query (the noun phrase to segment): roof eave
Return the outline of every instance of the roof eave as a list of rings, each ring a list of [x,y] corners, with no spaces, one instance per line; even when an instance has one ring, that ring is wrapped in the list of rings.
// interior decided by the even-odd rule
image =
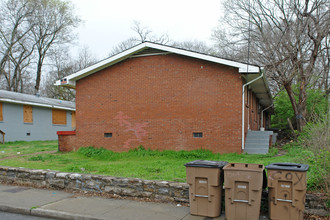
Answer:
[[[109,58],[99,62],[91,66],[81,70],[64,78],[60,80],[56,81],[55,85],[60,86],[70,87],[71,88],[75,88],[75,83],[76,81],[108,67],[128,58],[134,54],[139,52],[146,48],[151,48],[166,51],[172,53],[204,60],[229,66],[238,68],[240,74],[244,74],[248,73],[249,74],[259,73],[261,69],[257,66],[253,65],[249,65],[230,60],[223,59],[221,58],[199,53],[195,52],[158,44],[147,42],[145,42],[122,52]]]
[[[48,108],[52,108],[64,110],[75,111],[75,108],[67,107],[56,105],[45,104],[32,102],[24,101],[15,100],[3,98],[0,98],[0,102],[4,102],[16,104],[28,105],[42,107]]]
[[[266,77],[264,74],[263,77],[255,82],[250,84],[249,86],[255,94],[259,101],[260,105],[261,105],[266,108],[267,107],[271,106],[273,103],[272,96],[270,92],[269,86],[267,82]],[[247,81],[251,81],[258,77],[259,75],[252,75],[246,76],[245,74],[245,78]],[[269,108],[269,111],[272,111],[272,108]]]

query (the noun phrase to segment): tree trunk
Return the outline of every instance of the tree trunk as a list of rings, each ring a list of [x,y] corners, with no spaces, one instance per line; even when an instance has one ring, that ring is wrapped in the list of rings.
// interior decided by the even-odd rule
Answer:
[[[36,95],[39,91],[40,87],[41,76],[42,64],[42,60],[44,59],[40,58],[39,57],[37,68],[37,73],[35,87],[35,93]]]
[[[306,124],[307,108],[307,99],[306,88],[306,84],[305,77],[302,77],[300,84],[299,96],[298,107],[298,115],[296,115],[297,125],[297,129],[300,133],[301,132]]]
[[[306,88],[300,88],[299,100],[297,104],[297,102],[291,86],[286,84],[284,87],[286,90],[293,108],[297,126],[297,129],[300,133],[303,129],[303,128],[306,124],[306,119],[305,119],[307,114],[306,101],[307,97],[306,92]]]

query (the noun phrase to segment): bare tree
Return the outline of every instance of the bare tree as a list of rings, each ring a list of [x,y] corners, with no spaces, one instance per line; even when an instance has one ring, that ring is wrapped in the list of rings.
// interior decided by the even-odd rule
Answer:
[[[73,6],[66,0],[5,0],[0,2],[0,80],[1,86],[8,90],[16,91],[18,92],[30,87],[31,76],[36,72],[35,88],[34,93],[38,92],[40,85],[42,71],[42,67],[50,49],[60,46],[62,47],[73,40],[72,29],[77,26],[80,21],[73,13]]]
[[[224,4],[226,12],[224,21],[232,27],[227,46],[234,52],[238,49],[242,49],[247,52],[239,54],[245,56],[248,62],[252,61],[264,66],[270,78],[276,82],[280,88],[284,88],[289,96],[296,119],[298,132],[302,130],[306,122],[306,117],[307,111],[306,104],[307,96],[306,89],[314,83],[316,74],[319,69],[317,65],[324,55],[323,51],[329,49],[326,41],[330,33],[330,24],[329,1],[325,0],[276,0],[272,1],[262,0],[227,0]],[[294,93],[293,85],[297,85],[298,89],[298,94]],[[294,97],[298,95],[298,100]]]
[[[329,84],[330,70],[330,36],[327,36],[325,40],[323,41],[324,45],[323,47],[322,45],[322,49],[320,52],[320,59],[317,60],[317,64],[316,66],[320,69],[316,72],[320,72],[319,77],[320,78],[322,79],[316,82],[316,83],[319,89],[323,89],[326,92],[327,98],[330,92]]]
[[[73,29],[80,23],[80,19],[73,14],[73,6],[69,2],[62,0],[34,0],[35,5],[36,9],[33,22],[37,23],[32,30],[32,33],[34,37],[34,41],[37,53],[37,66],[36,75],[35,92],[37,93],[39,90],[43,64],[49,50],[51,48],[57,45],[62,45],[68,43],[72,41],[74,37],[72,33]]]
[[[76,90],[60,86],[54,86],[55,81],[87,67],[95,63],[97,59],[95,57],[87,46],[83,46],[85,47],[80,48],[78,56],[75,58],[69,58],[69,52],[67,48],[58,48],[50,51],[52,64],[51,66],[52,68],[47,75],[47,79],[45,83],[44,88],[42,88],[43,92],[47,97],[65,100],[74,101],[75,97],[75,91]]]
[[[50,70],[48,72],[45,76],[46,78],[40,88],[42,94],[43,94],[50,98],[60,99],[64,100],[73,101],[75,97],[75,93],[74,90],[64,87],[54,85],[55,81],[68,75],[74,73],[74,67],[73,60],[70,58],[68,48],[55,48],[50,50],[49,54],[52,65],[49,66]]]
[[[12,75],[9,82],[8,80],[7,82],[8,90],[18,92],[23,90],[26,80],[23,80],[24,76],[25,75],[29,75],[28,71],[27,70],[31,63],[33,58],[33,53],[34,49],[33,45],[31,45],[28,39],[24,39],[26,40],[22,40],[17,44],[18,45],[13,47],[13,49],[10,54],[10,60],[13,65],[12,71]],[[11,70],[9,70],[8,75],[10,75]]]
[[[174,43],[170,45],[172,46],[188,50],[192,51],[207,54],[214,55],[217,53],[211,47],[207,46],[205,42],[196,40],[194,40],[192,41],[174,42]]]
[[[154,35],[152,30],[145,26],[141,26],[143,25],[138,21],[133,21],[134,25],[133,23],[132,30],[136,33],[137,33],[139,37],[138,38],[134,38],[139,42],[144,42],[148,41],[156,43],[164,44],[168,44],[170,41],[168,34]]]
[[[132,37],[125,40],[121,42],[116,46],[113,48],[109,55],[112,56],[139,44],[147,41],[162,44],[169,44],[171,41],[168,35],[168,34],[155,35],[152,30],[145,26],[142,26],[140,22],[136,21],[133,21],[133,25],[131,29],[139,36],[135,37]]]
[[[30,32],[34,25],[30,20],[34,12],[34,8],[30,1],[26,0],[18,1],[8,0],[0,3],[0,77],[3,81],[2,85],[8,90],[19,91],[19,86],[23,88],[23,75],[24,70],[30,63],[30,57],[34,48],[30,41]]]
[[[78,71],[88,67],[96,63],[97,61],[97,59],[95,55],[93,54],[88,46],[83,46],[79,49],[78,56],[74,62],[74,67],[75,71]]]
[[[135,46],[140,42],[135,39],[137,38],[132,38],[134,37],[130,38],[119,43],[119,44],[112,48],[112,50],[109,55],[111,56],[119,53]]]

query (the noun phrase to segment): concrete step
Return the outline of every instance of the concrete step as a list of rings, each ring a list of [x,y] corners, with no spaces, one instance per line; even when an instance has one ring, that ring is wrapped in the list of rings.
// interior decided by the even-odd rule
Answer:
[[[269,136],[274,134],[266,133],[259,133],[253,132],[252,134],[249,130],[248,135],[251,136]]]
[[[257,141],[261,143],[265,143],[270,141],[270,140],[269,136],[268,138],[252,138],[248,137],[247,136],[246,141],[251,140],[252,142],[256,142]]]
[[[262,144],[246,144],[245,147],[245,149],[252,148],[268,148],[268,145]]]
[[[267,135],[261,134],[263,135],[255,134],[248,134],[247,137],[254,138],[268,138],[272,135]]]
[[[269,145],[270,135],[274,134],[273,133],[272,131],[255,131],[249,130],[245,141],[245,147],[244,152],[248,153],[249,154],[267,154],[269,149]]]
[[[272,135],[273,133],[273,131],[261,131],[249,130],[248,133],[253,134],[265,134]]]
[[[267,154],[269,150],[268,148],[245,148],[244,151],[245,153],[252,154]]]

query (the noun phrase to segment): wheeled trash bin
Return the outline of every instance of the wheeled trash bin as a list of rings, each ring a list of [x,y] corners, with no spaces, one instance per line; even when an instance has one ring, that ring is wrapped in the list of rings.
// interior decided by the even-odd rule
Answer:
[[[230,163],[223,167],[224,173],[225,204],[225,212],[226,220],[259,220],[261,199],[263,183],[263,179],[264,165],[260,164],[234,163]]]
[[[304,212],[305,204],[306,186],[307,188],[306,179],[306,173],[310,166],[304,164],[288,163],[273,163],[266,166],[268,177],[268,191],[269,211],[269,215],[270,219],[275,220],[302,220]]]
[[[192,215],[196,215],[210,217],[218,217],[221,213],[221,201],[223,184],[222,171],[222,167],[228,163],[223,161],[217,161],[197,160],[185,164],[186,168],[186,178],[189,185],[189,192],[190,212]]]

